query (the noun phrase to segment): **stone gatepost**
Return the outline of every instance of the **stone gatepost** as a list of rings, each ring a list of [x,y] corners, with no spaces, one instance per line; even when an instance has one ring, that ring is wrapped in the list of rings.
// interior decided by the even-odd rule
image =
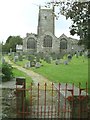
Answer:
[[[25,89],[26,89],[26,79],[24,77],[18,77],[16,78],[16,107],[17,107],[17,117],[22,117],[22,116],[25,117],[23,116],[24,114],[23,112],[24,112],[25,109],[25,98],[26,98],[26,92]],[[21,112],[21,114],[19,115],[19,113],[18,112]],[[23,114],[22,114],[23,113]],[[18,115],[19,115],[19,116]]]

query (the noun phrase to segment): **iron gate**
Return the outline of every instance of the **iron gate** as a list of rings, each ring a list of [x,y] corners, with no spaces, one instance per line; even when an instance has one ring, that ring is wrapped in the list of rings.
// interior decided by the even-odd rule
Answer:
[[[16,94],[17,106],[16,104],[17,110],[17,117],[20,118],[55,118],[59,119],[60,118],[69,118],[67,119],[76,118],[88,118],[88,114],[90,111],[89,112],[88,102],[89,100],[87,88],[87,82],[86,84],[86,88],[81,88],[80,82],[79,84],[79,88],[76,88],[73,83],[72,85],[69,84],[53,84],[49,85],[45,83],[43,86],[38,83],[37,86],[31,84],[29,89],[24,88],[24,82],[21,87],[17,85],[19,84],[17,82],[16,85]]]

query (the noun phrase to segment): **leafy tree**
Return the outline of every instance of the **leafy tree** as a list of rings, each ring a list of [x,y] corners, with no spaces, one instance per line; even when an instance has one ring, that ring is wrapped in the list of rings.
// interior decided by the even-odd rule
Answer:
[[[5,63],[2,64],[2,75],[3,73],[2,79],[2,83],[3,81],[7,81],[11,80],[12,76],[13,78],[12,67],[12,66],[5,62]]]
[[[63,2],[60,0],[57,1],[59,2],[55,1],[57,2],[49,2],[48,1],[47,6],[51,7],[49,6],[52,5],[59,8],[59,11],[57,15],[54,16],[59,17],[60,14],[64,15],[65,17],[66,15],[66,19],[70,18],[73,22],[71,27],[70,25],[70,31],[71,35],[75,35],[76,34],[81,37],[80,38],[79,44],[83,44],[88,48],[90,48],[89,44],[90,42],[89,43],[90,29],[90,1],[87,1],[83,2],[79,0],[75,1],[68,0],[64,2],[63,0]]]
[[[16,50],[16,45],[18,44],[22,44],[23,42],[22,43],[22,38],[19,36],[9,36],[7,40],[6,41],[5,45],[2,46],[2,51],[5,52],[9,52],[10,50],[11,47],[12,49],[12,51],[15,52]]]

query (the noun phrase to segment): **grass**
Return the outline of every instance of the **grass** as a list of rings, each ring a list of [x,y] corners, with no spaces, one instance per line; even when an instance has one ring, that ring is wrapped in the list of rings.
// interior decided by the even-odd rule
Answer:
[[[21,61],[17,61],[16,64],[21,66],[24,67],[27,62],[28,62],[30,61],[24,59]]]
[[[88,81],[88,59],[83,57],[76,58],[75,55],[72,60],[69,64],[70,65],[59,64],[61,65],[49,64],[45,62],[43,62],[43,64],[44,66],[38,69],[34,68],[32,68],[32,70],[40,74],[41,74],[47,78],[51,81],[53,82],[57,82],[58,84],[58,82],[65,83],[74,83],[77,87],[79,82],[80,82],[82,87],[86,87],[85,86],[86,81]]]
[[[15,68],[14,67],[12,71],[15,78],[16,77],[25,77],[26,79],[26,88],[29,88],[32,81],[32,79],[23,72]]]
[[[82,56],[79,56],[79,58],[76,58],[75,55],[72,59],[72,61],[68,64],[70,65],[59,64],[61,65],[55,65],[55,61],[52,62],[52,64],[49,64],[44,61],[42,61],[43,67],[42,67],[38,69],[34,68],[29,68],[36,72],[40,74],[41,74],[47,78],[51,81],[53,82],[70,83],[74,83],[77,87],[80,81],[81,84],[83,88],[84,86],[85,88],[85,84],[87,80],[88,82],[88,59]],[[16,62],[16,64],[21,66],[23,67],[27,61],[28,60],[22,60],[24,61],[20,61]],[[63,58],[66,59],[66,57]],[[27,84],[29,84],[28,81]]]

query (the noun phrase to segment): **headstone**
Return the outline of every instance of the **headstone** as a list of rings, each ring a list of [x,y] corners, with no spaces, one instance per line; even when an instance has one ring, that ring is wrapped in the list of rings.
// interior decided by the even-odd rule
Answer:
[[[76,57],[77,59],[79,55],[79,54],[77,51],[75,55]]]
[[[5,60],[3,56],[1,59],[2,64],[6,63],[5,62]]]
[[[63,64],[63,59],[60,59],[60,64]]]
[[[58,61],[57,59],[55,62],[56,65],[59,65],[60,63],[59,59]]]
[[[14,56],[14,62],[17,62],[18,60],[18,56]]]
[[[25,64],[25,68],[30,68],[31,66],[30,61]]]
[[[8,53],[8,57],[9,56],[12,54]]]
[[[64,63],[66,65],[68,65],[68,60],[65,60]]]
[[[35,67],[36,62],[34,61],[32,61],[31,63],[30,61],[31,67]]]
[[[41,66],[40,62],[36,62],[35,66],[36,68],[40,68]]]
[[[27,68],[27,62],[24,67]]]
[[[12,54],[12,48],[10,48],[10,54]]]
[[[69,53],[68,55],[68,59],[69,61],[73,58],[72,57]]]
[[[51,56],[47,56],[49,55],[45,56],[45,60],[47,63],[51,63]]]

